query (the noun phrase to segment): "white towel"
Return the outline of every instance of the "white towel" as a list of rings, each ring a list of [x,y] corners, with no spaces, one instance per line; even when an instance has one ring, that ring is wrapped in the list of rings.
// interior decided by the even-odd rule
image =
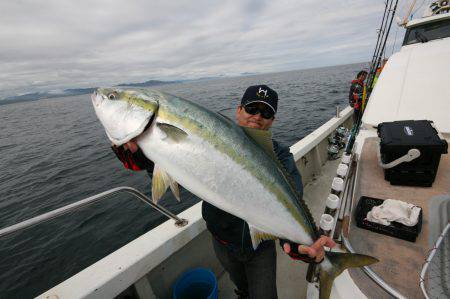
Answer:
[[[413,226],[417,224],[419,215],[421,208],[405,202],[397,200],[391,199],[386,199],[381,206],[374,206],[371,211],[368,212],[366,219],[369,221],[382,224],[383,225],[389,225],[393,221],[401,223],[407,226]]]

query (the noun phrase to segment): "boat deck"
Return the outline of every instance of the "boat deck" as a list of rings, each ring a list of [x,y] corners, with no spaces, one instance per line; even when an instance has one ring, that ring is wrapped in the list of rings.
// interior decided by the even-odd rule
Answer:
[[[429,237],[429,223],[432,217],[438,217],[438,215],[430,215],[429,210],[434,198],[444,195],[450,196],[450,155],[442,155],[435,181],[432,187],[393,186],[385,180],[383,170],[378,164],[376,151],[378,138],[368,138],[364,144],[358,168],[359,189],[355,193],[357,200],[361,196],[365,196],[383,199],[398,199],[419,206],[423,209],[423,220],[422,229],[416,241],[411,242],[380,234],[356,227],[356,222],[352,220],[350,228],[350,241],[356,252],[371,255],[378,258],[380,262],[370,267],[389,284],[407,298],[423,298],[419,285],[419,275],[430,248]],[[353,269],[349,272],[364,293],[370,298],[392,298],[371,281],[367,277],[360,269]],[[354,200],[353,212],[358,201]]]
[[[293,298],[298,299],[306,298],[306,290],[307,288],[306,275],[308,264],[299,261],[295,261],[291,259],[282,251],[280,246],[277,246],[277,280],[278,298],[285,299]],[[312,181],[305,186],[304,191],[304,198],[317,224],[325,208],[325,200],[330,190],[329,188],[324,188],[324,186],[330,186],[336,172],[337,167],[340,162],[340,159],[332,161],[327,161],[322,167],[320,176],[316,176]],[[227,273],[223,272],[219,278],[219,299],[237,298],[234,292],[235,288]]]

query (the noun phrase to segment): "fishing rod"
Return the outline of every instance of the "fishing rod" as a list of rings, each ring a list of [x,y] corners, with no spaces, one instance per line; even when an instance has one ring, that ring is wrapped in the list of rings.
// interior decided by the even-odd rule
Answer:
[[[369,93],[371,91],[373,82],[375,77],[376,71],[380,65],[381,60],[384,54],[391,27],[396,11],[398,3],[398,0],[393,0],[386,2],[385,10],[387,10],[387,14],[386,18],[383,18],[379,33],[380,41],[377,45],[375,49],[373,57],[374,57],[373,61],[372,61],[367,80],[367,85],[369,89]]]
[[[392,24],[396,11],[398,3],[398,0],[392,0],[386,2],[385,6],[385,10],[380,27],[378,31],[378,36],[368,76],[367,81],[365,88],[366,91],[364,96],[364,100],[366,99],[364,107],[361,107],[361,113],[352,128],[350,135],[349,140],[344,151],[348,154],[350,154],[353,148],[354,142],[359,130],[365,110],[364,108],[366,107],[370,96],[372,84],[375,77],[376,71],[380,65],[381,59],[384,53]]]
[[[384,22],[385,19],[388,11],[388,6],[386,2],[385,9],[383,14],[382,21],[380,27],[381,28],[377,30],[378,32],[377,40],[374,52],[372,58],[371,65],[370,63],[371,69],[374,64],[376,59],[376,52],[378,48],[381,41],[382,29]]]
[[[376,66],[372,69],[372,73],[371,80],[372,81],[368,82],[368,85],[371,89],[373,81],[374,80],[376,71],[380,65],[381,60],[386,48],[387,41],[392,25],[393,20],[395,15],[398,3],[398,0],[396,0],[395,3],[394,7],[390,16],[389,26],[388,27],[384,41],[381,49],[380,54],[378,58]]]

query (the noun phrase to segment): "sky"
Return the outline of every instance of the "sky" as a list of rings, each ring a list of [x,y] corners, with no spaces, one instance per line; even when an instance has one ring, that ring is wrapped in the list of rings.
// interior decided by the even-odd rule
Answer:
[[[8,96],[41,91],[114,85],[125,82],[143,82],[149,80],[178,80],[222,76],[236,76],[247,73],[266,73],[370,61],[384,9],[384,0],[360,0],[320,1],[314,0],[270,1],[257,0],[221,1],[206,0],[186,1],[181,0],[173,1],[134,0],[124,1],[65,1],[58,0],[34,1],[0,1],[0,99]],[[395,40],[397,45],[401,43],[402,35]]]

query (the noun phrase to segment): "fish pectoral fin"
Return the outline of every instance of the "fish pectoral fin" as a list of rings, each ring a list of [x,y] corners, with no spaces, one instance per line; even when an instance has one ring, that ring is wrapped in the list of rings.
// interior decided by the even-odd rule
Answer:
[[[153,172],[152,187],[152,202],[157,203],[164,194],[169,187],[178,201],[180,201],[180,197],[178,183],[171,178],[165,171],[160,168],[158,164],[155,164]]]
[[[278,237],[268,233],[262,231],[252,225],[249,224],[250,236],[252,241],[253,249],[256,249],[261,242],[265,240],[273,240],[278,239]]]
[[[183,130],[177,127],[170,124],[164,123],[157,123],[158,128],[164,132],[170,139],[176,142],[182,141],[184,139],[189,135]]]
[[[170,188],[172,192],[179,203],[181,201],[179,189],[178,183],[172,179],[171,178],[170,187]]]

